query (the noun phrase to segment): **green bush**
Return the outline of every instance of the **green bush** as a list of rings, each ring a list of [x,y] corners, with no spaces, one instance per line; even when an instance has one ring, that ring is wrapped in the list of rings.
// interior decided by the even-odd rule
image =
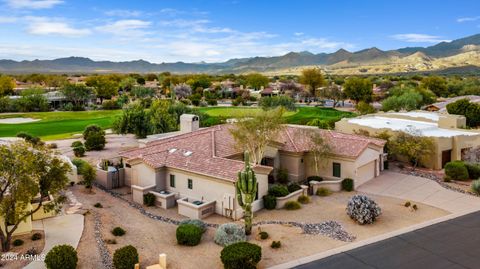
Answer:
[[[68,245],[57,245],[51,249],[48,253],[45,258],[45,264],[48,269],[75,269],[77,266],[78,259],[76,250],[72,246]]]
[[[118,249],[114,252],[113,259],[113,264],[116,269],[133,269],[135,266],[135,264],[139,263],[139,256],[136,248],[131,245],[127,245],[127,246]]]
[[[276,178],[279,183],[283,184],[287,184],[289,181],[288,174],[288,170],[286,169],[278,169],[277,171]]]
[[[150,193],[147,193],[143,195],[143,204],[147,206],[154,206],[155,204],[155,200],[156,198],[154,194]]]
[[[263,195],[264,208],[268,210],[271,210],[276,208],[276,197],[272,195],[265,195],[264,197]]]
[[[280,248],[281,246],[281,242],[279,241],[272,241],[271,246],[271,248],[276,249]]]
[[[480,194],[480,179],[472,181],[471,188],[474,193],[479,194]]]
[[[82,157],[86,154],[85,153],[86,150],[84,146],[79,146],[74,148],[73,149],[73,150],[75,157]]]
[[[332,193],[330,189],[323,187],[321,187],[317,189],[316,194],[317,196],[321,196],[322,197],[328,196]]]
[[[468,170],[464,162],[462,161],[454,161],[447,163],[445,166],[445,173],[447,179],[448,177],[448,180],[468,180],[469,178]]]
[[[342,190],[349,191],[347,192],[353,191],[354,187],[354,183],[353,179],[349,178],[344,178],[346,179],[342,180]]]
[[[34,241],[40,240],[42,238],[42,234],[40,233],[35,233],[31,236],[31,240]]]
[[[298,197],[298,202],[302,204],[306,204],[310,203],[310,197],[309,197],[306,195],[302,195]]]
[[[301,186],[299,184],[295,183],[292,183],[288,185],[287,188],[290,194],[291,193],[301,189]]]
[[[84,146],[82,142],[80,141],[74,141],[73,143],[72,141],[71,147],[74,148],[78,147],[82,147]]]
[[[94,207],[99,208],[103,208],[103,205],[100,203],[98,202],[94,204]]]
[[[308,177],[307,178],[307,182],[313,181],[317,181],[319,182],[323,181],[323,178],[319,176],[310,176]]]
[[[263,231],[259,233],[260,238],[263,240],[267,239],[269,238],[269,234],[267,232]]]
[[[86,127],[83,133],[83,136],[85,141],[84,145],[87,151],[96,150],[100,150],[104,149],[106,143],[105,136],[105,131],[99,126],[94,124]]]
[[[194,225],[198,227],[202,230],[202,234],[203,233],[206,231],[207,227],[206,223],[201,220],[197,219],[188,219],[180,221],[179,225],[186,224],[190,224]]]
[[[221,257],[220,257],[225,269],[255,269],[258,263],[261,259],[261,247],[257,245],[246,242],[239,242],[226,246],[221,252]]]
[[[195,246],[199,244],[200,243],[203,232],[201,228],[195,225],[191,224],[182,224],[177,227],[176,231],[176,235],[177,243],[180,245]]]
[[[276,197],[283,197],[288,195],[289,193],[289,191],[287,187],[283,185],[272,185],[269,190],[268,193]]]
[[[468,171],[469,178],[475,180],[480,178],[480,165],[475,163],[465,163],[466,167]]]
[[[102,104],[102,108],[105,110],[111,110],[118,109],[120,108],[118,104],[115,100],[105,100]]]
[[[76,158],[72,160],[72,162],[77,168],[77,174],[81,174],[81,172],[85,166],[89,165],[87,161],[80,159]]]
[[[24,244],[24,241],[20,239],[17,239],[15,240],[11,243],[15,246],[20,246]]]
[[[126,232],[125,230],[120,227],[116,227],[110,232],[115,236],[123,236]]]
[[[299,202],[295,201],[289,201],[285,203],[284,208],[287,210],[297,210],[301,208],[301,204]]]

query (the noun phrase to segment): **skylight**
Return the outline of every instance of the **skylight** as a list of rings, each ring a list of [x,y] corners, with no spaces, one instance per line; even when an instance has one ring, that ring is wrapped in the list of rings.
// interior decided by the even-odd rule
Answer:
[[[192,154],[192,152],[190,151],[186,151],[182,154],[186,157],[193,155]]]
[[[169,149],[169,152],[170,154],[175,152],[178,150],[175,148],[171,148],[173,149]]]

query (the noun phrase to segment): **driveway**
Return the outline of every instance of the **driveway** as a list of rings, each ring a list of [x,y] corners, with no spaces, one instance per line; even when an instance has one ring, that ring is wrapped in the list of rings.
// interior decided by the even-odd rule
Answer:
[[[375,178],[360,186],[357,190],[361,192],[385,196],[389,196],[411,201],[422,203],[443,209],[453,213],[471,212],[480,209],[480,198],[464,194],[446,189],[434,181],[429,179],[388,171],[384,171],[379,177]]]
[[[314,269],[318,268],[327,269],[400,269],[406,268],[413,269],[426,269],[424,268],[446,269],[479,268],[478,258],[480,251],[478,247],[480,244],[480,212],[476,212],[417,230],[368,245],[344,252],[322,259],[294,267],[300,269]]]
[[[45,245],[44,249],[42,253],[46,255],[54,246],[58,245],[67,244],[77,248],[80,238],[81,238],[84,226],[84,216],[79,214],[73,214],[69,215],[64,215],[46,219],[34,222],[35,229],[43,227],[45,235]],[[27,269],[41,269],[46,268],[43,261],[35,261],[24,267]]]

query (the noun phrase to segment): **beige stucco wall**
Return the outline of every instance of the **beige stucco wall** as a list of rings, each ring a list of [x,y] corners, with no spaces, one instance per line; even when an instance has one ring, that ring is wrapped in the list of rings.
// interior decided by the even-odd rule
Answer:
[[[13,234],[13,235],[17,235],[26,234],[31,232],[33,228],[32,225],[32,221],[30,217],[27,217],[25,221],[20,222],[20,223],[17,228]],[[0,226],[5,232],[4,219],[3,217],[0,217]],[[31,210],[32,208],[33,207],[29,204],[27,208],[27,210]],[[9,227],[10,229],[14,227],[13,226]]]

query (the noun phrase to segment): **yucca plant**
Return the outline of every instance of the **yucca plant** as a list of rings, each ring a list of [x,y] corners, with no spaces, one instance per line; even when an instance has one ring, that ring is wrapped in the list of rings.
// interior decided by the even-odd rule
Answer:
[[[245,230],[246,235],[251,235],[253,214],[252,209],[252,204],[255,199],[256,194],[257,190],[257,182],[255,174],[249,163],[249,157],[248,153],[245,153],[245,166],[243,170],[238,173],[238,179],[236,183],[236,194],[239,205],[243,208],[244,212]]]

